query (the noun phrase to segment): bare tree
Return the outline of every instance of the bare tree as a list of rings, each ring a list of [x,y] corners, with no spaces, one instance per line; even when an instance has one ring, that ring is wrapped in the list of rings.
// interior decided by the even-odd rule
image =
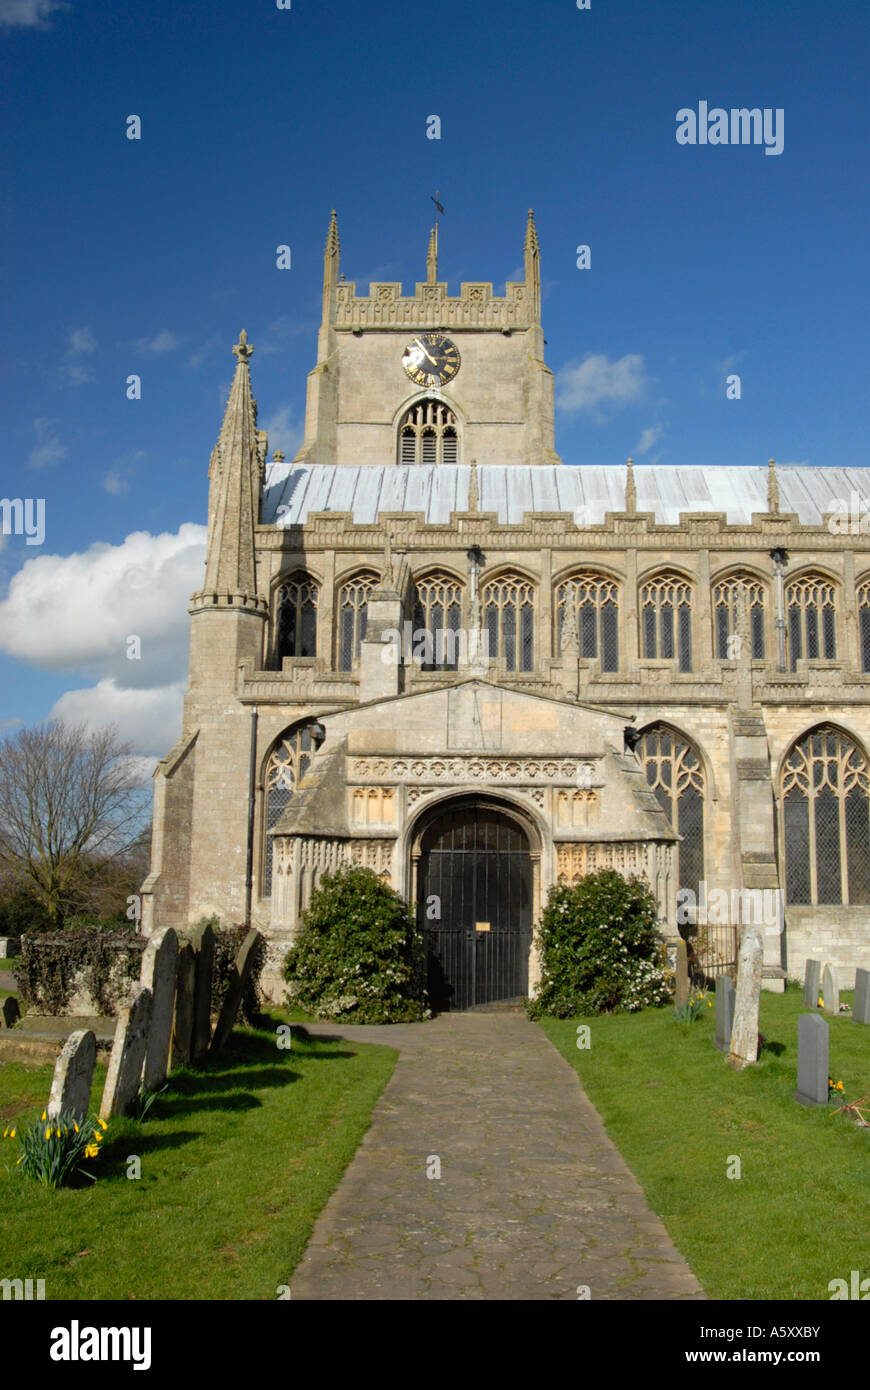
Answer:
[[[85,724],[72,726],[55,721],[8,736],[0,746],[0,866],[12,880],[32,891],[43,904],[54,925],[74,903],[94,858],[104,862],[126,853],[142,823],[142,776],[129,744],[117,743],[118,726],[91,732]]]

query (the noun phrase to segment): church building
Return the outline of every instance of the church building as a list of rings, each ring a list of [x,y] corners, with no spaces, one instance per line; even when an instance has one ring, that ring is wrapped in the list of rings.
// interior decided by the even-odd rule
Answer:
[[[555,450],[553,374],[545,362],[538,236],[531,211],[525,229],[524,278],[495,295],[491,282],[463,282],[455,295],[438,276],[437,228],[430,239],[425,278],[407,295],[399,283],[372,283],[366,295],[340,274],[336,214],[327,234],[317,360],[308,378],[304,443],[293,460],[269,451],[250,384],[252,346],[239,334],[234,382],[209,467],[207,560],[201,589],[192,596],[189,680],[181,738],[156,768],[152,868],[143,888],[143,931],[187,927],[205,915],[258,927],[271,943],[265,983],[281,999],[280,964],[320,876],[345,864],[367,865],[414,905],[427,939],[430,991],[438,1007],[468,1008],[533,992],[540,971],[533,932],[551,887],[606,867],[645,878],[655,893],[664,938],[690,934],[696,959],[711,973],[734,962],[741,928],[760,914],[765,926],[765,985],[778,989],[812,957],[835,963],[847,988],[856,965],[870,968],[870,538],[854,508],[856,492],[870,499],[870,469],[564,464]]]

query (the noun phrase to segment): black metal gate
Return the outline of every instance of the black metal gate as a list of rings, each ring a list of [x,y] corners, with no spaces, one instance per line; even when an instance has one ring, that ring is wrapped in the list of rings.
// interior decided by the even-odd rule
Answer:
[[[466,1009],[490,1002],[522,996],[528,990],[528,960],[531,937],[532,863],[527,837],[516,821],[483,802],[455,805],[428,827],[422,838],[418,882],[418,917],[426,937],[428,990],[435,1009]]]

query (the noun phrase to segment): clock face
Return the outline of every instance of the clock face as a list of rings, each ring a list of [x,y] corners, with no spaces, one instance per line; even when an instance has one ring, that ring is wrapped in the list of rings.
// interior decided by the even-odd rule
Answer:
[[[402,358],[402,365],[410,380],[422,387],[436,387],[450,381],[460,368],[460,355],[454,343],[440,334],[427,332],[409,342]]]

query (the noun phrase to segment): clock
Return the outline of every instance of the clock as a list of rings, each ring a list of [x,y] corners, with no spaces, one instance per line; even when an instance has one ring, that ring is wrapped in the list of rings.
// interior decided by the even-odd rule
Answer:
[[[409,343],[402,357],[402,366],[412,382],[422,387],[437,387],[450,381],[459,370],[461,358],[457,348],[452,341],[440,334],[429,332],[420,335]]]

